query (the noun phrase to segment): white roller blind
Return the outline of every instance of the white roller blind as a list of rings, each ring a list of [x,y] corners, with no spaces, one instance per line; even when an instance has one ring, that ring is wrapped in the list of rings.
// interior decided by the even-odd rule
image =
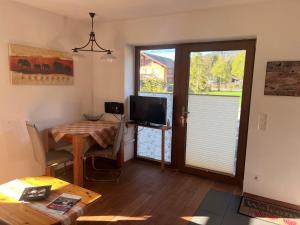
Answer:
[[[240,97],[216,96],[189,95],[188,110],[190,113],[188,117],[187,128],[186,160],[186,166],[196,167],[215,171],[228,174],[235,175],[237,145],[239,125],[239,105]]]

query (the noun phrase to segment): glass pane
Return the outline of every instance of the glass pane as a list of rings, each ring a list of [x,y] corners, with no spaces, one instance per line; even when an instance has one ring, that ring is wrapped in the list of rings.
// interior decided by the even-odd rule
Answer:
[[[167,98],[167,120],[171,126],[172,125],[173,101],[174,68],[175,53],[175,49],[159,49],[155,50],[146,50],[140,51],[140,85],[139,94],[140,96],[161,97]],[[155,160],[161,160],[161,131],[156,129],[148,128],[138,126],[137,153],[138,157],[148,158]],[[172,131],[168,130],[165,134],[165,162],[171,162],[171,147]]]
[[[239,51],[192,52],[190,55],[190,76],[189,85],[188,108],[187,133],[186,156],[186,166],[194,167],[234,175],[236,170],[236,158],[239,128],[241,101],[244,73],[246,51],[241,50]]]

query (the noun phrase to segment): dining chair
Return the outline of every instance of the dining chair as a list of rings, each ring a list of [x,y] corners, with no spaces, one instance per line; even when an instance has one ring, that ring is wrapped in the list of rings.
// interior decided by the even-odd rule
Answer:
[[[117,155],[120,149],[123,138],[124,130],[125,126],[125,122],[124,118],[122,118],[119,124],[114,140],[113,145],[110,146],[104,149],[102,148],[98,145],[94,145],[87,150],[84,155],[84,172],[85,178],[86,180],[97,181],[109,182],[110,181],[118,181],[120,176],[121,176],[121,168],[115,169],[117,168],[111,169],[100,169],[96,167],[95,162],[95,158],[99,157],[112,160],[116,160],[117,159]],[[107,179],[97,179],[90,177],[87,176],[86,162],[88,158],[91,158],[92,162],[92,167],[95,173],[96,171],[104,173],[114,174],[115,175],[111,178]]]
[[[66,169],[66,163],[72,161],[73,157],[72,153],[69,152],[65,150],[58,150],[52,149],[48,151],[46,151],[42,141],[42,139],[38,130],[35,124],[31,124],[27,122],[26,124],[30,139],[32,144],[33,152],[35,159],[45,170],[46,175],[54,177],[55,175],[55,166],[62,164],[64,164]]]

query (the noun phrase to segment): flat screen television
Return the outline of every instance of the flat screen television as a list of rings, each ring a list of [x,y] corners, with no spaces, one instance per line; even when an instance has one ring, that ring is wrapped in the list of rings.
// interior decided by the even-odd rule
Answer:
[[[130,96],[130,120],[132,120],[136,122],[137,123],[150,126],[153,125],[153,126],[158,125],[165,125],[166,123],[167,105],[167,99],[165,98],[157,97],[135,96]]]

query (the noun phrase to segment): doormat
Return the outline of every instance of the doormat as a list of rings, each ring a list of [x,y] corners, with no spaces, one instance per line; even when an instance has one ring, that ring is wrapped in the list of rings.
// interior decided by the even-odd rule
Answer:
[[[257,200],[247,197],[243,197],[240,205],[239,212],[239,213],[255,218],[270,222],[275,224],[282,225],[300,225],[300,211],[280,206]]]

